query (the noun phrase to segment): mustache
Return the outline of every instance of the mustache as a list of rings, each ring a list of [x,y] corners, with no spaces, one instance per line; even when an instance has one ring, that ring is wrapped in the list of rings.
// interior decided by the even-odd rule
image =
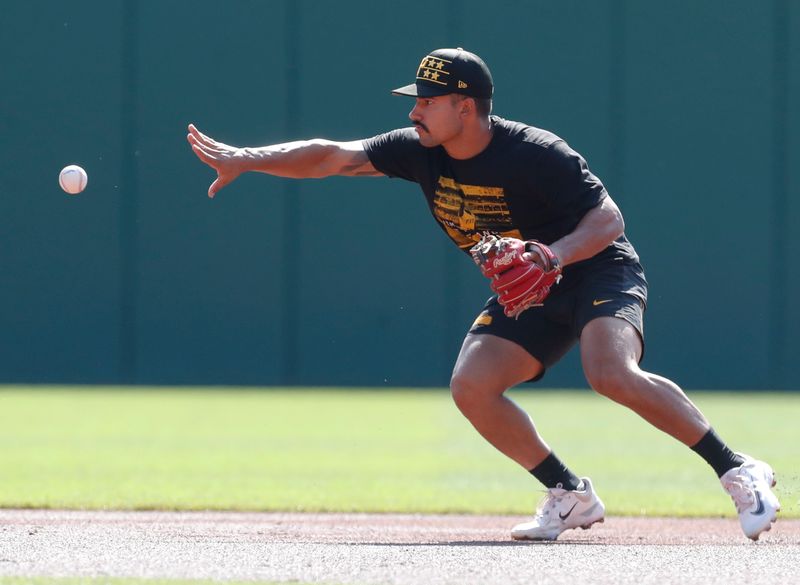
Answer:
[[[428,128],[423,124],[418,122],[414,122],[413,125],[417,128],[421,128],[427,132],[428,132]]]

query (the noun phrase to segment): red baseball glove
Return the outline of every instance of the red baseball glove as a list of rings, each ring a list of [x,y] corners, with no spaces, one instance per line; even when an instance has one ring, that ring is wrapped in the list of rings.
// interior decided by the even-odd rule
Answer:
[[[532,306],[542,304],[554,284],[558,283],[561,277],[561,269],[557,258],[549,247],[537,241],[524,241],[509,237],[503,237],[487,234],[470,251],[473,259],[485,276],[491,279],[490,288],[498,294],[498,301],[504,308],[504,313],[510,317],[518,318],[521,313]]]

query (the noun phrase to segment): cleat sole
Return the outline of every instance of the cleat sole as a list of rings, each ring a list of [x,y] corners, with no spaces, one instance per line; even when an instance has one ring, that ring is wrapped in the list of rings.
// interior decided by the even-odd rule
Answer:
[[[581,529],[586,530],[590,529],[593,525],[604,522],[604,518],[600,518],[600,519],[594,521],[581,526],[580,527]]]

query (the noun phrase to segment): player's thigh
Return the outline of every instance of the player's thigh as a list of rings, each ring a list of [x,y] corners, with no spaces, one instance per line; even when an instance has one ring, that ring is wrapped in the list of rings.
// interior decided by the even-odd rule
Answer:
[[[581,358],[586,377],[594,388],[598,389],[598,382],[637,373],[644,349],[644,316],[647,294],[647,285],[641,266],[637,264],[624,264],[611,262],[592,268],[586,276],[575,298],[575,328],[580,338]]]
[[[526,381],[537,381],[543,377],[547,369],[556,363],[574,346],[578,339],[571,326],[571,315],[568,308],[571,303],[571,295],[562,295],[563,299],[554,295],[546,301],[546,306],[534,306],[525,311],[516,318],[507,317],[495,295],[489,299],[471,327],[466,341],[483,336],[499,338],[510,343],[513,350],[504,350],[505,344],[499,344],[501,350],[497,356],[492,355],[493,345],[487,351],[489,367],[496,371],[499,361],[510,356],[513,363],[503,366],[510,368],[512,383],[506,387]],[[502,378],[502,372],[492,372],[492,374]],[[461,357],[466,354],[463,349],[459,361],[463,363]],[[517,380],[522,374],[528,377]]]
[[[490,334],[475,334],[471,333],[466,336],[455,364],[451,384],[454,393],[465,392],[477,392],[491,394],[500,394],[511,387],[539,376],[544,366],[526,350],[515,342]]]
[[[583,329],[580,341],[581,359],[585,375],[590,385],[599,392],[614,391],[628,386],[632,376],[637,376],[640,371],[638,365],[642,356],[643,344],[640,332],[629,320],[615,316],[604,316],[593,319]]]

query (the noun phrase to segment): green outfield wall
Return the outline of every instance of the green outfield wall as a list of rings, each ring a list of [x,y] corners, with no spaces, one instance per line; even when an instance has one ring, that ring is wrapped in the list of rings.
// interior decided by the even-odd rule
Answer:
[[[389,95],[389,89],[411,81],[420,58],[433,47],[462,46],[482,55],[495,74],[495,113],[553,130],[584,155],[626,214],[628,235],[641,253],[651,287],[644,366],[691,388],[800,388],[800,180],[800,3],[787,0],[624,1],[479,1],[123,0],[59,2],[4,0],[0,17],[0,215],[1,327],[0,382],[186,384],[445,385],[463,335],[489,294],[483,279],[436,227],[415,185],[385,178],[291,181],[255,174],[243,177],[211,201],[205,195],[214,174],[192,155],[185,138],[188,122],[226,143],[257,145],[308,137],[353,140],[405,125],[411,101]],[[89,188],[78,196],[66,196],[57,185],[58,170],[74,162],[89,171]],[[545,378],[551,386],[585,385],[574,352]]]

